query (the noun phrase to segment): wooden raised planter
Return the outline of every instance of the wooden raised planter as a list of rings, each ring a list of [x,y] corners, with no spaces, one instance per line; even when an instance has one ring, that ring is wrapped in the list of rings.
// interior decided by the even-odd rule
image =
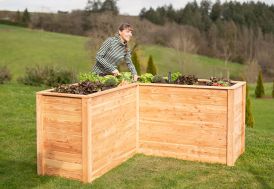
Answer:
[[[245,82],[235,82],[234,86],[228,87],[194,86],[165,84],[132,84],[88,95],[78,95],[58,93],[54,93],[49,90],[37,92],[37,141],[38,175],[57,175],[80,180],[84,182],[90,182],[123,162],[137,153],[167,157],[174,157],[180,159],[227,164],[233,166],[238,157],[244,152],[245,142]]]

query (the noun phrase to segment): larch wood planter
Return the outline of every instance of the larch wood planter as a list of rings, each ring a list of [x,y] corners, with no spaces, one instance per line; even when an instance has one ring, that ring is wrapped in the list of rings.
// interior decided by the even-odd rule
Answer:
[[[132,84],[88,95],[76,95],[50,92],[50,90],[42,91],[37,93],[37,151],[38,175],[56,175],[80,180],[84,182],[90,182],[112,169],[137,153],[167,157],[174,157],[179,159],[226,164],[232,167],[240,155],[244,152],[245,142],[245,82],[235,82],[234,86],[228,87],[194,86],[165,84]]]

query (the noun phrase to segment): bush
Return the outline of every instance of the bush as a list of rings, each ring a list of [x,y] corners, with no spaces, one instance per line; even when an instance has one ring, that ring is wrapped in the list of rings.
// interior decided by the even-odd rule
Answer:
[[[138,75],[141,75],[141,69],[140,64],[136,51],[133,51],[132,56],[132,61],[136,69]]]
[[[10,72],[6,66],[2,66],[4,67],[0,67],[0,84],[4,84],[6,82],[10,81],[12,77],[11,78],[11,73]]]
[[[252,128],[253,128],[254,124],[254,120],[251,109],[251,102],[249,96],[249,89],[247,84],[246,87],[246,114],[245,112],[246,116],[245,118],[246,126]]]
[[[157,74],[157,69],[154,63],[151,54],[148,61],[147,71],[146,69],[147,74],[148,73],[152,73],[150,74],[155,75]]]
[[[65,84],[72,83],[76,81],[75,73],[72,71],[60,69],[57,69],[53,67],[45,66],[44,67],[40,66],[32,67],[33,68],[28,67],[26,68],[26,72],[24,77],[22,77],[18,78],[18,82],[22,83],[26,85],[39,86],[44,85],[52,87],[54,87],[60,84]]]
[[[265,93],[264,90],[262,75],[262,71],[260,71],[258,76],[257,83],[255,91],[255,94],[256,98],[260,98],[264,96]]]

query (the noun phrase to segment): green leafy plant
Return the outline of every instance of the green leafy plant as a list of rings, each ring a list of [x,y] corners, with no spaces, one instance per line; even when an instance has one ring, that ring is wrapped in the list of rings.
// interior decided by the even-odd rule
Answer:
[[[176,73],[172,73],[171,76],[171,82],[175,82],[181,75],[182,77],[182,73],[178,72],[174,72]]]
[[[118,79],[114,76],[110,75],[106,75],[105,77],[104,75],[102,82],[105,87],[116,87],[119,83]]]
[[[129,72],[121,72],[120,75],[117,76],[117,77],[119,81],[119,83],[123,81],[132,82],[132,74]]]
[[[79,81],[81,82],[85,81],[98,82],[102,82],[103,78],[104,77],[102,77],[97,74],[93,72],[89,73],[80,73],[79,76]]]
[[[152,81],[153,75],[150,73],[144,73],[146,74],[142,74],[138,79],[139,82],[144,83],[151,83]]]

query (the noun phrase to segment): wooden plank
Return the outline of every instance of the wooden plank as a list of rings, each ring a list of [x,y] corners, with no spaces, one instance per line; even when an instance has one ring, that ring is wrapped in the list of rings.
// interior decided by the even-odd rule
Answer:
[[[46,126],[44,130],[46,132],[50,132],[63,134],[70,135],[82,136],[82,123],[80,122],[65,121],[57,120],[47,119],[49,118],[44,117],[44,123]]]
[[[226,106],[227,101],[225,100],[226,98],[226,91],[211,90],[203,89],[199,89],[177,88],[169,88],[153,87],[147,88],[149,87],[140,87],[140,97],[141,101],[145,100],[146,101],[155,101],[155,100],[163,102],[170,103],[174,104],[179,102],[183,104],[185,103],[190,104],[197,104],[197,100],[203,104],[209,104],[217,106],[217,105]]]
[[[82,181],[86,183],[88,180],[88,156],[88,148],[86,147],[90,146],[88,144],[88,137],[91,137],[89,136],[88,135],[88,130],[87,119],[88,115],[87,104],[87,99],[82,99],[82,119],[81,117],[82,123],[82,158]]]
[[[109,163],[105,165],[99,169],[93,172],[92,175],[92,180],[94,180],[114,168],[126,161],[130,158],[135,155],[136,151],[136,149],[132,149],[134,150],[129,151],[121,156],[118,157],[114,159]]]
[[[139,88],[139,84],[136,89],[136,150],[138,153],[139,149],[139,140],[140,136],[139,138],[140,134],[139,134],[140,132],[140,128],[139,130],[140,126],[140,101]]]
[[[203,121],[208,122],[214,120],[215,123],[222,124],[225,122],[226,118],[226,114],[224,114],[226,111],[222,114],[223,113],[220,114],[216,112],[216,114],[203,112],[196,113],[184,111],[177,111],[179,112],[173,111],[166,111],[158,109],[159,108],[152,109],[140,107],[140,116],[145,119],[147,119],[152,118],[162,120],[173,120],[176,125],[176,122],[179,121],[179,122],[183,120],[190,121]]]
[[[225,147],[226,145],[226,132],[222,130],[218,129],[212,130],[214,129],[198,129],[194,127],[188,126],[190,127],[184,127],[177,125],[153,124],[154,123],[147,124],[143,124],[141,121],[140,126],[140,140],[171,143],[178,144],[187,144],[200,146],[213,147]]]
[[[246,85],[245,83],[242,87],[242,125],[241,129],[242,127],[241,140],[242,138],[241,143],[241,154],[244,153],[245,149],[245,118],[246,114],[245,116],[246,110]]]
[[[82,171],[82,165],[77,163],[73,163],[56,160],[50,159],[45,158],[45,165],[50,166],[55,168],[60,169],[71,171]]]
[[[81,149],[82,143],[82,137],[71,135],[73,136],[58,133],[44,132],[44,146],[48,151],[52,150],[53,151],[57,151],[71,153],[77,153],[81,154],[82,152],[82,147]]]
[[[81,164],[82,162],[82,154],[78,153],[70,153],[57,151],[49,150],[45,150],[44,154],[44,158],[55,160],[57,160],[67,162]]]
[[[160,154],[160,155],[165,157],[169,157],[168,153],[172,154],[177,155],[172,157],[183,159],[192,160],[211,162],[226,163],[226,148],[206,147],[196,146],[194,145],[178,144],[161,142],[147,141],[140,140],[140,151],[145,153],[146,154],[153,155],[153,153]]]
[[[76,170],[77,171],[73,170],[65,170],[60,168],[56,168],[48,165],[45,166],[46,172],[46,174],[49,175],[55,176],[59,176],[67,178],[76,180],[80,180],[81,182],[82,178],[82,171]]]
[[[37,171],[39,175],[44,175],[45,171],[44,170],[44,162],[43,158],[44,148],[43,143],[44,145],[43,126],[43,96],[39,94],[36,94],[36,127],[37,127],[36,131],[37,139],[36,137],[37,145]]]
[[[233,135],[233,130],[234,126],[233,123],[234,111],[233,113],[234,107],[233,109],[234,101],[234,91],[232,90],[228,90],[228,103],[227,126],[227,165],[230,166],[234,166],[234,157],[233,140],[234,142]]]

